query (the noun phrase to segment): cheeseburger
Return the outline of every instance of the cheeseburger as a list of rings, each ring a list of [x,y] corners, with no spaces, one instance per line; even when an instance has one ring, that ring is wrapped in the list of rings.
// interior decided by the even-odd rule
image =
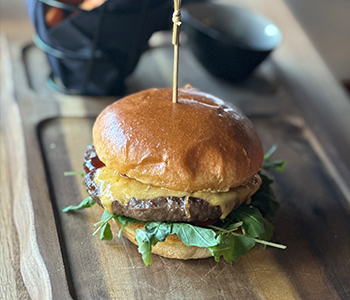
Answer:
[[[272,224],[266,219],[273,214],[275,204],[272,194],[263,200],[262,194],[268,195],[271,191],[269,187],[270,181],[260,173],[263,163],[264,157],[262,144],[252,124],[242,112],[231,104],[226,103],[214,96],[190,87],[178,89],[178,103],[172,103],[172,88],[151,89],[128,96],[105,108],[98,117],[93,128],[93,145],[88,146],[85,155],[84,165],[85,173],[84,180],[90,197],[88,206],[96,202],[105,210],[100,224],[101,237],[106,234],[106,239],[111,239],[108,221],[114,218],[122,234],[139,247],[139,251],[148,266],[151,262],[151,252],[166,257],[180,259],[193,259],[214,256],[217,261],[222,255],[229,263],[244,254],[258,242],[265,245],[277,245],[267,242],[272,236]],[[262,193],[257,193],[264,179],[266,184]],[[258,221],[251,225],[251,216]]]

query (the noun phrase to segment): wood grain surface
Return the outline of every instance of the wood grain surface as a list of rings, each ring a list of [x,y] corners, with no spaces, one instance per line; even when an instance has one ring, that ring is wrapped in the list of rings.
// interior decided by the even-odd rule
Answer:
[[[124,238],[114,237],[112,241],[104,242],[91,234],[95,231],[94,223],[100,220],[102,210],[98,206],[73,214],[62,214],[61,207],[81,202],[87,195],[80,176],[68,177],[63,176],[64,171],[81,171],[84,149],[92,142],[91,129],[95,118],[104,107],[118,99],[71,96],[54,93],[46,88],[45,83],[49,70],[44,54],[32,45],[28,36],[14,35],[1,39],[2,73],[1,109],[3,126],[3,137],[1,144],[1,246],[0,265],[5,267],[0,273],[1,298],[7,299],[258,299],[348,299],[350,295],[350,209],[348,148],[349,143],[348,128],[350,105],[343,90],[338,85],[283,3],[270,0],[263,4],[258,1],[244,3],[272,17],[285,34],[283,45],[246,82],[234,84],[216,79],[204,70],[184,44],[180,51],[179,85],[190,84],[239,106],[255,124],[266,150],[275,143],[279,146],[275,159],[288,159],[286,172],[270,174],[275,179],[274,188],[282,206],[274,220],[275,230],[273,241],[287,245],[287,250],[254,248],[249,254],[231,265],[211,259],[180,261],[154,256],[151,267],[145,266],[136,247]],[[126,81],[127,94],[151,87],[172,86],[172,48],[170,44],[147,51],[142,57],[135,72]]]

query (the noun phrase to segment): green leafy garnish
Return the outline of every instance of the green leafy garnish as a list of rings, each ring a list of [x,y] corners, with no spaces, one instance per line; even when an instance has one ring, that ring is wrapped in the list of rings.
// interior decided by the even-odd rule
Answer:
[[[151,255],[152,247],[156,245],[159,242],[163,242],[170,234],[175,234],[181,239],[183,243],[189,246],[205,247],[209,247],[217,245],[216,235],[215,231],[209,228],[205,228],[196,226],[186,223],[177,223],[155,222],[150,222],[145,225],[143,229],[136,229],[136,240],[139,246],[138,250],[142,255],[142,257],[146,265],[150,265],[152,260],[151,259]]]
[[[113,235],[111,230],[110,228],[110,224],[107,222],[102,225],[101,224],[100,231],[100,239],[103,240],[111,240],[113,239]]]
[[[95,235],[98,231],[102,231],[100,233],[100,239],[103,240],[112,240],[113,236],[113,235],[110,228],[110,224],[108,223],[110,219],[114,218],[114,214],[112,214],[106,211],[104,211],[100,221],[94,224],[94,226],[99,226],[96,231],[92,234]]]
[[[224,234],[220,234],[218,237],[218,245],[208,248],[211,253],[216,261],[219,262],[221,255],[229,264],[237,260],[239,256],[244,256],[255,244],[255,240],[243,235],[234,235],[231,233]]]
[[[278,160],[274,161],[264,161],[263,164],[263,169],[268,170],[266,171],[273,169],[277,171],[282,172],[284,169],[287,161],[285,160]]]
[[[210,228],[206,228],[192,225],[187,223],[174,223],[172,227],[172,234],[176,234],[180,238],[184,244],[188,246],[209,247],[217,245],[218,241],[216,239],[216,233],[212,230]]]
[[[88,197],[84,199],[79,205],[75,206],[72,205],[64,208],[62,208],[62,211],[66,213],[71,212],[76,210],[80,210],[91,207],[96,203],[91,197]]]
[[[126,227],[124,226],[130,225],[136,223],[142,223],[142,222],[132,218],[124,216],[116,215],[114,215],[114,219],[119,222],[122,226],[119,230],[118,236],[120,239],[123,229]]]
[[[251,205],[242,205],[236,210],[232,211],[230,215],[232,215],[233,219],[237,221],[241,221],[243,223],[241,227],[243,233],[248,235],[254,238],[259,238],[263,240],[270,240],[273,234],[273,225],[266,219],[262,215],[258,209]]]
[[[137,234],[135,240],[137,241],[138,245],[138,251],[142,256],[142,258],[146,266],[147,266],[151,265],[152,261],[151,253],[152,249],[152,247],[156,245],[158,241],[155,239],[154,235],[148,233],[147,231],[138,229],[136,231]]]
[[[285,166],[287,162],[286,160],[281,160],[271,161],[271,157],[276,150],[277,149],[277,145],[273,145],[264,156],[263,165],[263,169],[267,170],[267,171],[272,169],[280,172],[284,171]]]
[[[264,154],[264,158],[262,158],[266,161],[268,161],[272,158],[271,157],[277,149],[278,148],[276,144],[275,144]]]
[[[151,265],[152,260],[151,255],[151,251],[153,246],[154,246],[159,242],[164,242],[167,237],[171,234],[171,230],[172,224],[168,223],[160,222],[150,222],[144,226],[144,229],[136,229],[136,237],[135,239],[139,245],[138,250],[142,255],[142,259],[147,266]]]
[[[216,234],[212,229],[195,226],[187,223],[177,223],[155,222],[150,222],[145,225],[143,229],[136,229],[136,240],[139,246],[138,250],[142,255],[142,257],[146,265],[151,265],[151,253],[152,247],[156,245],[159,242],[163,242],[168,236],[172,234],[176,234],[185,244],[189,246],[208,247],[217,245]]]
[[[72,176],[79,175],[83,177],[84,177],[85,173],[84,171],[70,171],[68,172],[64,172],[64,176]]]
[[[262,183],[259,189],[251,198],[251,205],[257,208],[263,215],[264,216],[271,217],[275,216],[276,213],[280,205],[276,200],[276,198],[273,191],[270,185],[274,182],[264,174],[260,174],[261,180],[262,178]]]

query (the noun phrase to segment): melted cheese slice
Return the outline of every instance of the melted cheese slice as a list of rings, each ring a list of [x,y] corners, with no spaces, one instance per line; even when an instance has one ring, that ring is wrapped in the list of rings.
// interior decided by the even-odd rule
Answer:
[[[145,184],[135,179],[121,176],[110,169],[105,167],[97,169],[94,180],[99,189],[100,193],[99,196],[102,204],[107,212],[113,213],[112,204],[113,201],[117,201],[124,205],[128,203],[133,198],[145,201],[152,199],[171,196],[178,197],[191,197],[200,198],[206,201],[213,206],[220,206],[222,211],[221,219],[223,219],[235,208],[236,208],[243,203],[250,203],[250,197],[259,189],[261,182],[261,177],[257,174],[245,185],[233,188],[225,192],[199,191],[191,193],[171,190]]]

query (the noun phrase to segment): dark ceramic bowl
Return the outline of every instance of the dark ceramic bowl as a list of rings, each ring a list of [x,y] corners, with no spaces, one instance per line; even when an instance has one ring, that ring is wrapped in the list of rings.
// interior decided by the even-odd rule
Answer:
[[[182,29],[187,35],[189,45],[195,55],[205,68],[217,77],[232,81],[239,81],[244,79],[251,74],[258,65],[280,44],[282,36],[280,30],[272,22],[261,16],[248,10],[231,5],[227,5],[207,2],[197,2],[186,5],[183,10],[182,17],[183,25]]]

